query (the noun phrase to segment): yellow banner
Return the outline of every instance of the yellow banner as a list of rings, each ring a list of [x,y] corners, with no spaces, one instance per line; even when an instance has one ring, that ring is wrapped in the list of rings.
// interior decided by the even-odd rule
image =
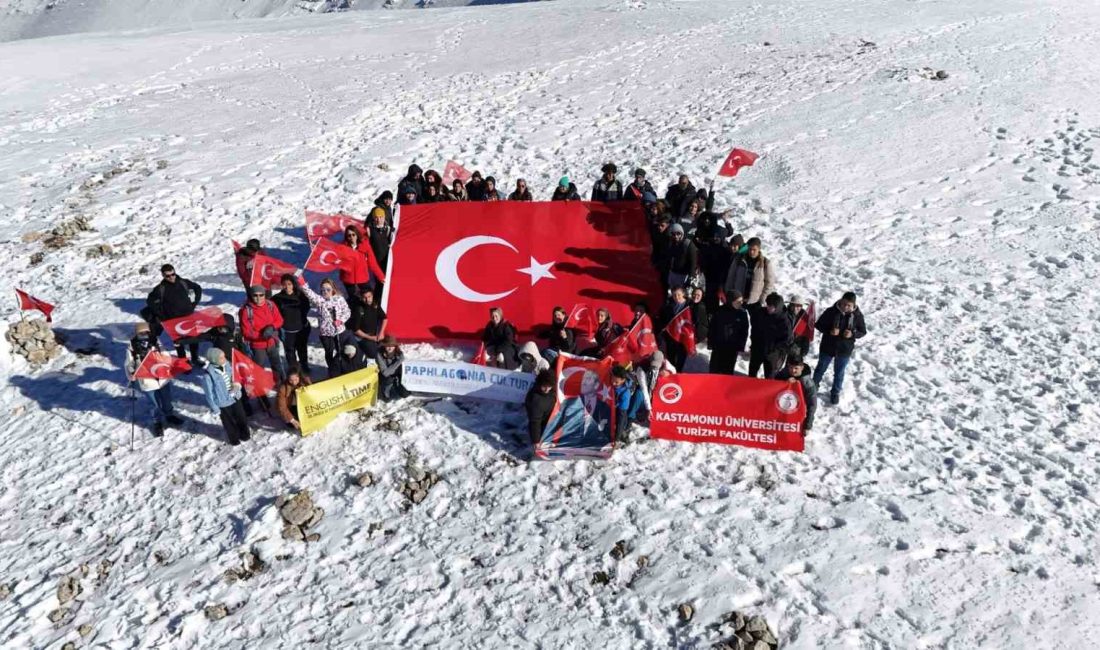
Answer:
[[[331,379],[315,383],[298,391],[298,411],[302,435],[306,436],[323,428],[340,414],[371,406],[376,402],[378,389],[378,374],[377,367],[372,365],[361,370]]]

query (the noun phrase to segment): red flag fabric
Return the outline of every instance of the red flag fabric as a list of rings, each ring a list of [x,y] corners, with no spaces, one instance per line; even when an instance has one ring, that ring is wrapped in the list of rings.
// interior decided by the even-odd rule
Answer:
[[[275,382],[271,370],[264,368],[255,362],[242,352],[234,348],[232,352],[232,363],[234,380],[241,384],[246,394],[252,397],[260,397],[265,396],[275,388]]]
[[[172,356],[168,354],[154,349],[149,351],[135,371],[134,379],[147,379],[162,380],[174,378],[190,371],[192,367],[186,359]]]
[[[249,286],[261,285],[270,290],[280,285],[282,274],[296,274],[297,268],[276,258],[258,253],[253,258],[253,264],[249,282]]]
[[[446,163],[442,177],[442,183],[450,189],[455,179],[459,179],[465,184],[471,178],[472,174],[463,166],[451,160]]]
[[[363,223],[354,217],[341,213],[330,215],[306,210],[306,227],[307,239],[311,244],[319,239],[327,237],[333,234],[342,233],[348,225],[355,226],[359,231],[362,239],[363,231]]]
[[[669,322],[664,331],[668,333],[672,339],[685,347],[688,355],[696,355],[695,329],[691,314],[690,308],[685,307]]]
[[[477,352],[472,360],[472,364],[478,365],[487,366],[487,355],[484,343],[481,343]]]
[[[730,153],[722,165],[718,173],[719,176],[730,177],[735,177],[741,168],[747,166],[752,166],[759,157],[757,154],[743,149],[734,148]]]
[[[243,247],[235,240],[231,240],[231,244],[233,245],[234,253],[240,252],[238,251]]]
[[[607,354],[613,358],[620,365],[639,362],[651,356],[659,348],[653,330],[652,321],[648,315],[644,315],[632,327],[608,346]]]
[[[597,323],[595,311],[588,304],[580,303],[574,305],[568,316],[565,327],[583,333],[586,339],[592,340],[597,328]]]
[[[338,244],[327,239],[318,239],[315,244],[311,254],[305,265],[306,269],[313,271],[327,273],[342,269],[351,271],[359,264],[362,254],[346,245]]]
[[[554,306],[582,301],[607,307],[617,322],[629,320],[632,304],[659,293],[656,276],[643,261],[649,254],[650,245],[640,204],[633,202],[598,203],[576,202],[447,202],[401,206],[399,227],[392,250],[385,300],[388,317],[401,324],[402,336],[417,340],[478,338],[488,318],[489,307],[500,307],[521,336],[533,337]]]
[[[660,378],[653,392],[650,438],[694,442],[705,442],[737,445],[772,450],[804,451],[802,428],[806,410],[801,384],[739,376],[702,374],[676,374]]]
[[[535,443],[535,456],[542,459],[595,458],[610,458],[615,442],[615,418],[614,391],[611,381],[612,359],[597,360],[561,353],[556,360],[557,382],[557,400],[541,439]]]
[[[800,317],[793,330],[793,336],[796,338],[802,337],[812,342],[814,339],[816,319],[816,306],[814,301],[809,301],[809,303]]]
[[[18,289],[15,289],[19,303],[19,307],[21,311],[37,310],[44,314],[47,322],[52,322],[52,312],[55,308],[55,306],[32,296],[25,292]]]
[[[197,337],[214,328],[225,324],[225,317],[218,307],[207,307],[196,311],[189,315],[174,319],[163,321],[162,325],[173,341],[185,338]]]

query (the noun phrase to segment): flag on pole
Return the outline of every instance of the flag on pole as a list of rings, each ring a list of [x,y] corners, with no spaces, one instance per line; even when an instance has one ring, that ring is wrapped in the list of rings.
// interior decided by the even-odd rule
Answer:
[[[477,352],[471,362],[472,364],[476,365],[487,366],[487,354],[484,343],[481,343]]]
[[[275,388],[275,382],[271,370],[264,368],[240,351],[234,348],[232,354],[233,377],[241,384],[246,394],[252,397],[263,397]]]
[[[261,285],[270,290],[280,285],[282,274],[295,274],[297,270],[294,266],[273,257],[257,253],[253,258],[251,274],[249,282],[249,286]]]
[[[793,330],[793,338],[804,338],[812,343],[814,338],[816,319],[816,306],[815,302],[811,300],[796,324]]]
[[[671,338],[685,347],[689,356],[696,354],[695,329],[691,314],[691,310],[685,306],[669,323],[664,331],[668,333]]]
[[[309,270],[324,273],[341,270],[353,271],[359,262],[356,256],[363,257],[360,253],[348,246],[330,241],[322,238],[317,241],[304,267]]]
[[[588,304],[582,303],[574,305],[568,316],[565,327],[583,333],[585,338],[589,340],[593,339],[597,326],[595,313]]]
[[[459,179],[464,185],[471,178],[472,174],[463,166],[450,159],[444,167],[444,172],[442,178],[442,183],[448,188],[453,185],[453,180]]]
[[[32,296],[21,290],[15,289],[19,303],[20,311],[37,310],[44,314],[47,322],[52,322],[52,312],[55,308],[55,306]]]
[[[651,356],[658,348],[656,338],[653,332],[652,321],[648,315],[643,315],[630,329],[608,345],[607,355],[615,359],[616,363],[623,365],[639,362]]]
[[[192,367],[188,361],[184,358],[175,357],[155,349],[151,349],[134,372],[134,379],[141,379],[164,380],[173,378],[191,371]]]
[[[728,156],[718,172],[718,176],[731,177],[735,177],[741,168],[747,166],[752,166],[759,157],[757,154],[743,149],[734,148]]]

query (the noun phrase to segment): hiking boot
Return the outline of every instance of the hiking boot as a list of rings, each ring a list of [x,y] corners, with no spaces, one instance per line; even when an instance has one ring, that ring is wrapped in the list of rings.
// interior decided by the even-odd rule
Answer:
[[[178,426],[183,424],[184,420],[180,417],[174,414],[166,416],[166,418],[168,423],[174,426]]]
[[[165,426],[164,428],[164,423],[158,421],[153,425],[152,435],[157,438],[163,437]]]

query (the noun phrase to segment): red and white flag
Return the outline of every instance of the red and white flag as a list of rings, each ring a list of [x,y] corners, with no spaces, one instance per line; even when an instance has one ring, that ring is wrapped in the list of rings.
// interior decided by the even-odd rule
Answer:
[[[216,307],[208,307],[194,311],[189,315],[174,319],[163,321],[162,324],[172,340],[176,341],[180,339],[197,337],[214,328],[225,324],[225,319],[221,310]]]
[[[796,338],[804,338],[812,342],[814,339],[816,319],[816,306],[815,302],[811,300],[806,307],[795,326],[793,330],[793,336]]]
[[[15,289],[19,303],[20,311],[37,310],[44,314],[47,322],[52,322],[52,312],[55,308],[55,306],[32,296],[21,290]]]
[[[451,187],[455,179],[461,180],[464,185],[471,178],[472,173],[463,166],[450,159],[445,165],[442,177],[442,182],[447,188]]]
[[[234,348],[232,352],[232,358],[233,376],[236,381],[241,384],[246,394],[252,397],[263,397],[275,388],[275,381],[271,370],[264,368],[255,362],[242,352]]]
[[[360,233],[361,239],[363,235],[363,223],[354,217],[341,213],[330,215],[306,210],[306,226],[307,240],[311,243],[334,234],[343,233],[347,226],[354,226]]]
[[[472,364],[486,366],[488,361],[487,356],[486,348],[484,343],[481,343],[477,352],[473,358],[471,362]]]
[[[612,357],[619,365],[625,365],[642,361],[652,355],[658,348],[656,337],[653,331],[652,321],[648,315],[643,315],[631,328],[616,339],[608,346],[607,355]]]
[[[355,269],[356,265],[361,264],[362,254],[348,246],[336,243],[326,239],[318,239],[315,244],[310,256],[305,265],[306,269],[317,272],[328,273],[342,269],[350,271]]]
[[[174,378],[190,371],[192,367],[186,359],[172,356],[168,354],[154,349],[149,351],[135,371],[134,379],[145,379],[162,380]]]
[[[297,269],[292,265],[273,257],[258,253],[253,257],[251,274],[249,282],[249,286],[261,285],[270,290],[280,285],[282,274],[295,274]]]
[[[452,202],[401,206],[401,224],[392,248],[385,300],[388,317],[401,324],[402,336],[414,340],[479,339],[489,307],[500,307],[521,337],[537,336],[553,306],[581,302],[606,306],[619,323],[630,318],[632,304],[659,293],[656,276],[636,263],[649,254],[650,244],[640,204],[633,202],[596,203],[568,202]]]
[[[585,339],[592,340],[597,328],[597,321],[595,312],[588,304],[582,303],[574,305],[568,316],[565,326],[567,328],[576,330],[584,335]]]
[[[672,339],[685,347],[689,356],[696,354],[695,328],[692,318],[690,308],[685,307],[669,322],[664,331],[668,333]]]
[[[753,165],[759,156],[752,152],[742,149],[734,148],[730,153],[722,165],[718,173],[719,176],[730,177],[735,177],[742,167]]]
[[[239,252],[242,247],[236,240],[231,240],[231,243],[233,247],[235,253]]]

